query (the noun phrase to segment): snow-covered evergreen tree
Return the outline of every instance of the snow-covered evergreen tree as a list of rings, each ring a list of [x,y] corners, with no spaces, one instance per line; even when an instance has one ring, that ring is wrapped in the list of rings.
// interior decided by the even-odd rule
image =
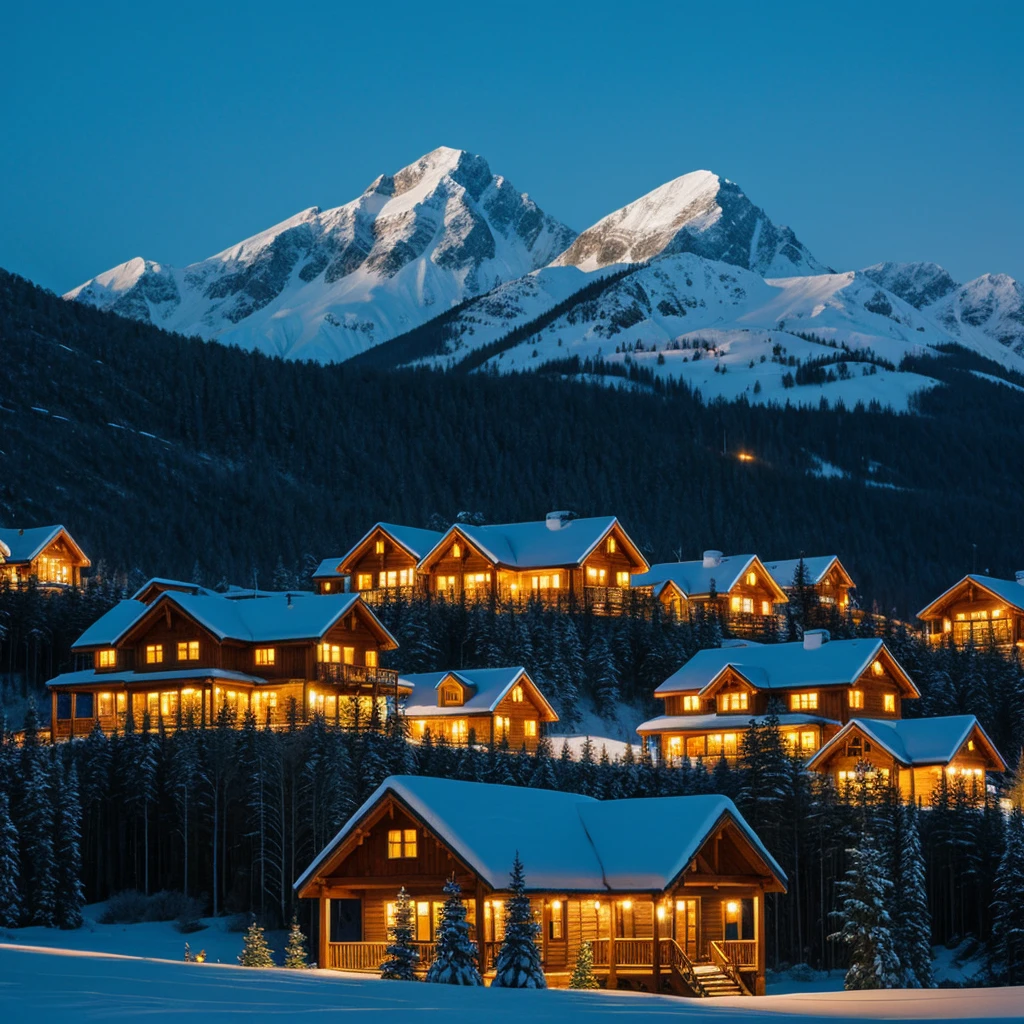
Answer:
[[[419,960],[419,954],[414,944],[414,915],[413,904],[406,890],[403,886],[398,893],[394,909],[393,923],[390,929],[390,943],[387,947],[388,958],[380,965],[381,977],[387,980],[415,980],[415,969]]]
[[[600,986],[593,972],[593,951],[591,943],[586,941],[581,943],[578,950],[574,969],[569,982],[569,989],[595,989]]]
[[[242,952],[238,957],[239,964],[246,967],[263,968],[273,967],[272,951],[267,943],[263,929],[260,925],[253,921],[246,933]]]
[[[849,965],[845,978],[846,990],[899,988],[903,981],[903,970],[896,952],[892,923],[887,910],[892,891],[892,882],[887,876],[884,859],[869,830],[864,828],[857,846],[847,851],[851,864],[844,880],[837,883],[837,890],[841,898],[841,909],[835,913],[842,921],[842,928],[832,936],[846,945],[849,951]]]
[[[442,908],[436,943],[435,957],[427,972],[426,981],[433,983],[473,986],[483,985],[481,976],[477,968],[477,946],[469,939],[469,928],[466,918],[466,908],[461,899],[461,888],[453,875],[446,884],[443,890],[447,898]]]
[[[81,854],[81,813],[77,769],[73,759],[66,772],[59,754],[53,758],[53,779],[52,790],[55,802],[55,922],[61,929],[70,930],[80,928],[83,922],[82,911],[85,901],[81,878],[82,859]]]
[[[1024,891],[1024,812],[1018,807],[1014,807],[1007,821],[1005,849],[996,874],[993,904],[993,919],[991,953],[991,968],[996,977],[1010,985],[1018,985],[1024,982]]]
[[[56,893],[53,804],[50,791],[49,754],[44,748],[35,747],[25,761],[25,788],[21,805],[22,817],[20,828],[22,843],[22,857],[23,891],[26,895],[28,923],[50,927],[54,926]]]
[[[931,917],[928,909],[925,879],[925,865],[921,844],[916,807],[912,804],[904,805],[897,795],[894,800],[898,827],[895,848],[893,897],[890,916],[894,923],[897,954],[904,969],[904,986],[910,988],[933,988],[931,962]]]
[[[533,918],[530,902],[525,890],[525,879],[523,866],[517,852],[510,875],[510,897],[505,904],[505,934],[496,959],[495,974],[491,987],[540,989],[548,987],[541,965],[541,955],[536,940],[541,928]]]
[[[288,940],[286,945],[284,967],[291,969],[308,969],[306,938],[300,928],[297,919],[293,917],[290,927]]]
[[[0,788],[0,927],[13,928],[20,924],[24,906],[19,890],[20,872],[18,833],[10,814],[9,800],[6,792]]]

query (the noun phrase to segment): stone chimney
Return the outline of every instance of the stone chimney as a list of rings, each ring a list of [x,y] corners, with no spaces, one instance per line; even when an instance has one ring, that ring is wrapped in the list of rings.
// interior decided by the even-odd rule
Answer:
[[[828,630],[822,629],[814,629],[812,630],[805,630],[803,637],[803,646],[805,650],[814,650],[819,648],[830,640],[830,634]]]
[[[723,552],[716,550],[705,550],[703,553],[703,567],[708,568],[714,568],[720,566],[723,558]]]

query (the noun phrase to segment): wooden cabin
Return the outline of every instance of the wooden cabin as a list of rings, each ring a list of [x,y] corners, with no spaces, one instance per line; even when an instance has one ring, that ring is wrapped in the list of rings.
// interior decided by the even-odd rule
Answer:
[[[929,807],[945,788],[951,798],[961,786],[969,800],[980,802],[985,796],[988,772],[1005,772],[1007,766],[973,714],[938,718],[903,720],[853,719],[812,758],[807,767],[833,778],[840,793],[849,790],[856,792],[861,779],[896,786],[905,801]]]
[[[725,556],[721,551],[707,550],[700,561],[655,564],[647,571],[633,576],[632,587],[647,591],[669,612],[679,618],[688,618],[699,605],[706,610],[713,609],[729,631],[739,637],[773,632],[777,628],[776,605],[788,603],[787,595],[756,555]]]
[[[294,885],[299,898],[318,900],[317,958],[320,968],[376,973],[385,957],[397,891],[403,886],[415,903],[415,933],[422,969],[432,958],[445,882],[454,875],[464,894],[471,937],[477,945],[482,973],[488,981],[503,932],[509,873],[516,854],[520,856],[536,921],[543,968],[551,985],[566,985],[582,941],[593,944],[595,972],[609,988],[628,987],[690,996],[764,993],[766,893],[786,891],[784,873],[727,796],[697,796],[601,801],[575,794],[426,777],[389,777],[357,811]]]
[[[129,710],[138,729],[147,715],[153,728],[173,729],[188,720],[201,728],[215,723],[226,708],[236,725],[252,710],[259,725],[278,727],[322,715],[329,724],[361,729],[381,721],[406,693],[395,670],[380,667],[381,653],[397,648],[397,642],[357,595],[274,594],[270,596],[228,596],[146,586],[138,594],[151,600],[123,600],[92,625],[75,643],[72,650],[88,665],[50,680],[53,739],[68,739],[87,734],[97,723],[107,732],[124,728]]]
[[[648,563],[615,517],[577,518],[566,512],[552,512],[543,521],[483,526],[456,524],[449,529],[420,562],[419,569],[425,575],[430,595],[442,600],[488,603],[495,607],[534,600],[560,607],[588,607],[599,613],[615,613],[624,607],[634,574],[648,569]]]
[[[402,674],[401,684],[411,689],[403,711],[410,723],[410,734],[413,741],[422,742],[428,733],[435,740],[443,737],[450,744],[467,744],[471,734],[477,744],[506,743],[513,749],[534,751],[547,725],[558,721],[557,714],[523,667],[484,669],[465,669],[418,674]]]
[[[971,642],[980,647],[991,643],[1008,652],[1015,646],[1024,648],[1024,572],[1018,572],[1014,581],[973,574],[968,575],[919,612],[917,617],[925,623],[929,642],[939,643],[949,640],[960,648]]]
[[[361,593],[367,602],[376,603],[384,600],[409,599],[426,595],[426,580],[417,568],[421,560],[443,536],[442,532],[388,523],[376,523],[343,557],[322,562],[312,577],[320,593],[326,593],[346,589]]]
[[[835,554],[784,560],[764,563],[773,578],[791,600],[794,594],[797,574],[802,561],[804,569],[804,585],[815,593],[819,605],[836,608],[844,613],[851,605],[851,592],[856,586],[852,578]]]
[[[81,585],[81,571],[91,566],[90,560],[62,525],[26,529],[0,529],[0,552],[7,551],[0,560],[0,585],[23,586],[33,578],[40,587],[50,589]]]
[[[700,651],[655,690],[655,696],[665,702],[665,713],[640,725],[637,731],[669,762],[685,756],[692,760],[738,759],[742,753],[744,735],[751,721],[763,718],[774,701],[784,740],[792,750],[810,758],[853,717],[863,715],[895,720],[901,717],[903,700],[919,697],[917,688],[880,639],[830,641],[826,630],[808,630],[801,642],[767,645],[740,645]]]

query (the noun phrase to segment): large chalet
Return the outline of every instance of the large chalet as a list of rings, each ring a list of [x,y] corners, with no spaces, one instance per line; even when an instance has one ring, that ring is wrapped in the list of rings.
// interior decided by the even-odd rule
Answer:
[[[787,594],[757,556],[752,554],[727,556],[716,550],[706,550],[701,560],[655,564],[647,571],[633,576],[633,588],[648,590],[656,600],[678,617],[686,619],[698,606],[714,611],[733,633],[742,635],[769,632],[775,627],[775,605],[788,603]]]
[[[814,594],[820,605],[834,607],[844,613],[850,605],[851,600],[850,593],[857,586],[837,555],[826,555],[776,561],[765,561],[764,565],[781,588],[785,591],[791,600],[796,592],[799,569],[803,563],[804,575],[803,586]]]
[[[959,648],[971,643],[980,646],[992,644],[1005,650],[1024,646],[1024,572],[1017,572],[1014,581],[970,573],[920,611],[917,617],[925,623],[929,641],[936,644],[950,639]]]
[[[522,860],[535,917],[541,925],[540,944],[543,967],[551,984],[566,984],[581,942],[592,943],[596,973],[606,978],[608,987],[631,986],[686,995],[763,994],[765,965],[765,893],[786,891],[787,880],[782,870],[727,796],[694,796],[600,801],[576,794],[424,777],[389,777],[354,814],[294,885],[299,897],[319,901],[318,961],[321,968],[377,972],[386,954],[396,895],[403,885],[415,902],[415,937],[423,968],[431,961],[445,882],[454,875],[464,892],[471,938],[478,946],[481,971],[487,979],[502,937],[510,868],[517,853]]]
[[[52,739],[85,735],[98,723],[106,732],[124,727],[129,709],[138,728],[146,715],[152,726],[173,729],[188,721],[199,726],[214,724],[226,710],[236,722],[251,710],[260,726],[307,721],[316,713],[331,723],[360,728],[380,719],[407,693],[395,670],[380,667],[381,653],[395,649],[397,642],[356,594],[271,593],[234,590],[222,595],[172,580],[151,580],[130,600],[121,601],[85,631],[72,649],[88,666],[50,679]]]
[[[38,585],[46,589],[80,586],[82,570],[91,566],[90,560],[62,525],[23,529],[0,529],[0,585],[5,581],[11,586],[22,586],[34,579]]]

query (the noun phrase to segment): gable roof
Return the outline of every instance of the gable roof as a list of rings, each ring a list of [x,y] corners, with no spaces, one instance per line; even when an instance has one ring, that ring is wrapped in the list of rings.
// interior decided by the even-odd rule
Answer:
[[[713,581],[716,593],[725,594],[733,589],[753,566],[760,567],[760,575],[776,593],[776,603],[785,603],[788,599],[786,593],[756,555],[752,554],[737,555],[723,556],[715,566],[705,566],[703,559],[694,561],[658,563],[650,567],[649,572],[633,575],[631,586],[636,587],[673,583],[687,599],[710,596]],[[658,587],[657,597],[663,587]]]
[[[381,800],[390,794],[439,836],[464,863],[482,877],[492,889],[507,889],[511,865],[517,852],[524,865],[528,889],[538,891],[663,891],[670,886],[693,859],[702,845],[723,821],[732,821],[784,889],[786,875],[728,797],[707,795],[602,801],[572,793],[425,777],[395,776],[385,780],[310,865],[294,885],[300,891]]]
[[[726,714],[707,713],[709,714],[670,715],[657,716],[637,726],[636,731],[639,735],[657,734],[665,732],[675,732],[700,731],[711,729],[718,731],[734,731],[745,732],[751,723],[762,724],[766,716],[751,715],[750,713]],[[838,721],[810,713],[786,712],[775,716],[779,726],[783,728],[799,727],[803,725],[833,725],[837,727],[842,724]]]
[[[706,691],[730,668],[759,690],[770,690],[852,685],[883,651],[894,665],[908,695],[919,696],[917,688],[880,639],[831,640],[816,648],[808,649],[800,642],[738,648],[721,648],[701,650],[656,688],[655,696]]]
[[[340,559],[323,561],[317,570],[318,574],[327,564],[333,563],[337,569],[329,575],[338,575],[344,565],[359,552],[376,531],[381,530],[418,562],[445,536],[439,531],[383,522],[377,522]]]
[[[169,604],[174,605],[220,640],[230,639],[248,642],[281,642],[319,638],[341,618],[358,607],[384,639],[397,648],[397,642],[358,594],[300,595],[281,593],[255,597],[228,597],[208,592],[200,594],[166,590],[149,606],[137,601],[121,601],[86,630],[72,647],[113,646],[146,616]]]
[[[131,596],[130,601],[142,601],[151,589],[157,594],[167,590],[175,590],[185,592],[209,594],[214,596],[217,592],[198,584],[169,578],[154,577],[148,580]]]
[[[987,591],[995,597],[1024,612],[1024,586],[1013,580],[1008,580],[977,574],[968,574],[916,614],[919,619],[933,618],[937,617],[937,611],[947,599],[951,598],[959,589],[971,583]]]
[[[606,537],[617,527],[629,554],[637,564],[647,567],[647,561],[614,516],[571,519],[563,522],[559,529],[549,528],[546,520],[507,524],[479,526],[456,524],[449,528],[421,559],[420,566],[425,567],[441,550],[461,536],[466,542],[475,547],[495,565],[522,570],[581,565]]]
[[[848,581],[853,585],[852,579],[836,555],[803,557],[807,585],[814,586],[820,584],[833,566],[837,565]],[[801,558],[764,562],[765,567],[779,585],[785,589],[793,587],[796,574]]]
[[[456,716],[460,714],[493,712],[518,681],[524,680],[533,693],[539,698],[546,721],[558,722],[558,715],[522,666],[484,669],[465,669],[413,674],[401,674],[399,683],[413,688],[404,711],[407,717],[419,717]],[[438,706],[436,693],[442,683],[448,678],[454,678],[463,686],[468,696],[463,704],[452,706]]]
[[[930,718],[890,720],[886,719],[851,719],[844,728],[818,751],[808,764],[811,769],[825,762],[828,756],[845,743],[851,731],[858,729],[905,767],[924,765],[945,765],[953,758],[976,729],[1003,772],[1007,766],[974,715],[960,715]]]
[[[63,534],[72,549],[76,552],[83,566],[90,567],[91,563],[63,525],[54,525],[27,529],[0,528],[0,541],[7,549],[9,553],[6,557],[9,562],[29,562],[36,558],[46,547]]]
[[[310,579],[326,579],[335,578],[346,575],[341,570],[341,564],[343,559],[339,556],[322,560],[312,574]]]

